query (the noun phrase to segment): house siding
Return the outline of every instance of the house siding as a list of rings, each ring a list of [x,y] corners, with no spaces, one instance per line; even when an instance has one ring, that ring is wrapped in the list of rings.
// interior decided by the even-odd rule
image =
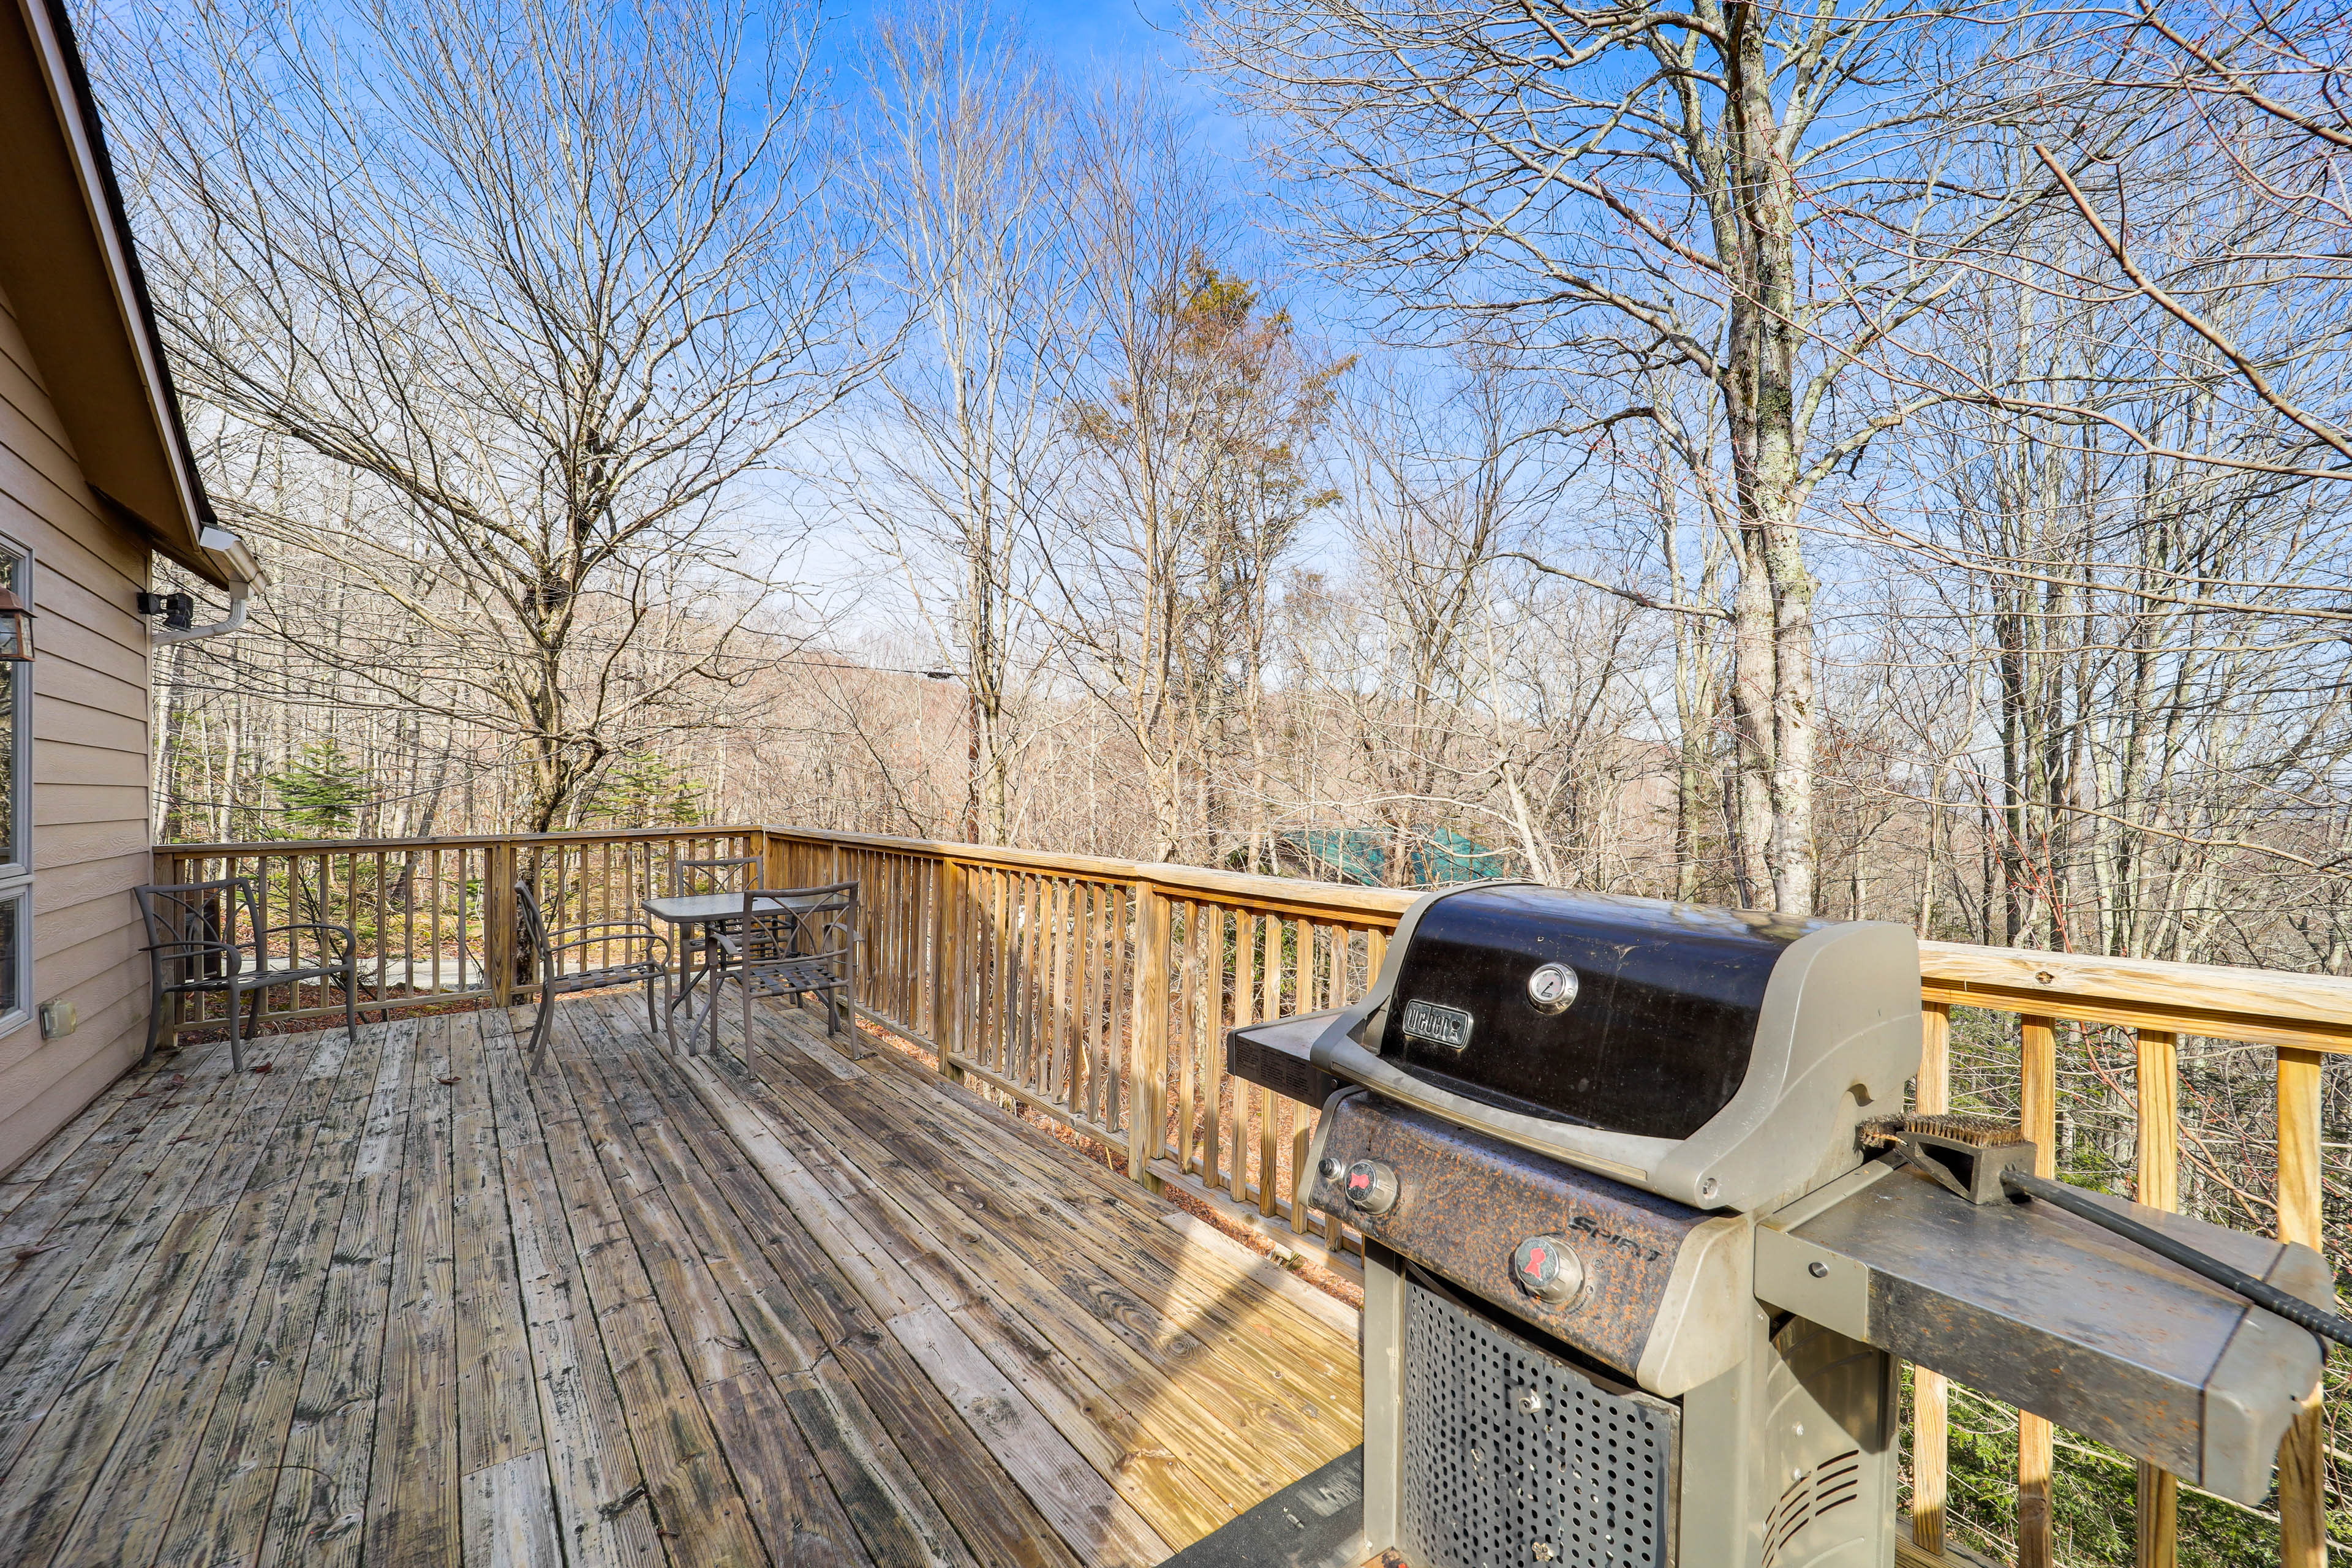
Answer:
[[[33,1002],[73,1001],[80,1016],[75,1034],[44,1042],[36,1018],[0,1037],[0,1174],[15,1166],[139,1058],[147,1027],[146,976],[133,887],[151,879],[152,858],[147,783],[149,635],[132,600],[148,584],[149,544],[104,513],[89,489],[4,293],[0,295],[0,531],[32,552],[37,646],[32,705]]]

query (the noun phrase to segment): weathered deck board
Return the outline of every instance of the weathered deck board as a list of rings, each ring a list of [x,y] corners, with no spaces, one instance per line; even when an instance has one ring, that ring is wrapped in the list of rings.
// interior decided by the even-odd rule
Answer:
[[[1241,1259],[1186,1242],[1157,1200],[871,1040],[825,1040],[821,1015],[762,1004],[747,1050],[730,992],[718,1055],[675,1059],[650,1039],[631,996],[567,998],[543,1069],[529,1073],[506,1014],[455,1014],[271,1041],[272,1072],[231,1076],[222,1049],[198,1046],[117,1086],[0,1185],[0,1558],[24,1563],[745,1565],[869,1568],[1150,1563],[1358,1441],[1355,1345],[1332,1316],[1304,1310]]]

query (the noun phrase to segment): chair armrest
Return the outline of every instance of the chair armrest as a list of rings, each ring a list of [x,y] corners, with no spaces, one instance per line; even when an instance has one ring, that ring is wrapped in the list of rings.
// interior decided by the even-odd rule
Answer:
[[[591,922],[551,930],[545,934],[551,946],[572,945],[581,941],[606,941],[644,940],[667,946],[667,939],[649,922],[635,921],[610,921]]]
[[[243,946],[224,942],[200,939],[187,939],[145,945],[141,951],[164,958],[191,958],[209,954],[222,954],[240,962],[252,955]]]
[[[546,949],[551,953],[614,942],[626,944],[643,942],[666,953],[670,950],[668,941],[645,922],[610,921],[565,928],[547,933]]]

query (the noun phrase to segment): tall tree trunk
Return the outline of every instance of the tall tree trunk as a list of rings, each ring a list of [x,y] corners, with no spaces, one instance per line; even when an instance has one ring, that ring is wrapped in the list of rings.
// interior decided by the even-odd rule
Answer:
[[[1740,858],[1746,894],[1788,913],[1811,914],[1817,892],[1811,816],[1817,727],[1814,708],[1812,578],[1804,563],[1797,519],[1804,487],[1797,413],[1798,304],[1794,182],[1778,143],[1764,13],[1740,6],[1726,14],[1737,33],[1726,53],[1725,180],[1711,202],[1718,257],[1733,284],[1719,389],[1730,440],[1740,538],[1740,581],[1735,601],[1735,712],[1741,745]]]

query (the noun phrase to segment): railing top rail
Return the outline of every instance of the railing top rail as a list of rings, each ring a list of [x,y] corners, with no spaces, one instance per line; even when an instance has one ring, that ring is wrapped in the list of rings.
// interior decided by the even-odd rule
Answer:
[[[1923,989],[1930,1000],[2304,1048],[2352,1052],[2352,980],[2290,972],[1990,948],[1937,941],[1920,943]],[[1350,921],[1394,919],[1418,896],[1416,892],[1232,873],[1201,868],[771,826],[772,836],[950,859],[960,864],[1151,884],[1165,893],[1246,902],[1291,913]]]
[[[1923,990],[1928,1000],[2307,1049],[2352,1052],[2352,979],[2300,973],[1922,942]]]
[[[1143,881],[1173,895],[1276,907],[1350,921],[1394,920],[1420,895],[1412,890],[1376,889],[1290,878],[1236,873],[1171,863],[1152,863],[982,846],[956,841],[929,841],[771,826],[766,831],[776,837],[940,858],[969,866],[1030,871],[1118,882]]]
[[[398,838],[278,840],[239,842],[155,845],[154,853],[185,857],[291,853],[348,852],[493,846],[505,844],[530,845],[651,840],[689,837],[722,837],[760,834],[769,831],[759,825],[736,824],[627,829],[581,829],[552,832]]]

